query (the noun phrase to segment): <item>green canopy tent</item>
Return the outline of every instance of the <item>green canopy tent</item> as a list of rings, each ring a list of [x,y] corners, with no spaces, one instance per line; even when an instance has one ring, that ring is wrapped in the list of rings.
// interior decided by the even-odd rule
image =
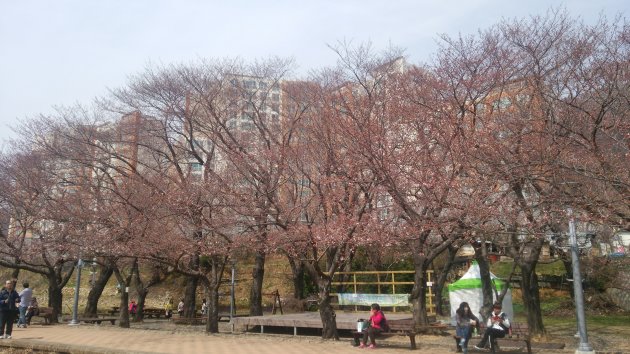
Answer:
[[[449,298],[451,306],[451,317],[455,322],[455,314],[461,302],[468,302],[471,312],[481,319],[480,310],[483,304],[483,299],[482,286],[479,266],[475,260],[469,269],[460,279],[453,283],[448,285],[449,294]],[[514,318],[511,289],[508,289],[502,303],[503,311],[508,315],[510,319]],[[490,276],[497,290],[501,292],[503,288],[507,286],[506,282],[496,277],[494,274],[490,273]],[[493,302],[497,301],[493,291]]]

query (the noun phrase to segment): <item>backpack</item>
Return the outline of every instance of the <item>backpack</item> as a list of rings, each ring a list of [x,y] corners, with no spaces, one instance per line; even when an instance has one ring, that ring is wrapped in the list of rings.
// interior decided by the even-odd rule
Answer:
[[[383,332],[390,332],[391,330],[391,329],[385,316],[383,312],[381,312],[383,318],[380,325]]]
[[[510,322],[510,327],[505,326],[503,323],[500,323],[500,325],[504,330],[511,338],[512,334],[512,329],[511,324]],[[504,320],[508,317],[507,316],[506,314],[502,312],[500,315],[501,319]]]

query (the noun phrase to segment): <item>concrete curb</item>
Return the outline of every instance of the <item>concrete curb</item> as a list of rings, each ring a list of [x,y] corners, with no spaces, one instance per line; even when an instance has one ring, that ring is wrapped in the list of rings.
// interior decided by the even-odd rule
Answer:
[[[24,350],[31,350],[35,352],[49,352],[75,354],[124,354],[128,353],[139,354],[148,354],[151,352],[140,351],[118,350],[109,348],[92,346],[88,347],[76,345],[52,342],[40,341],[36,343],[31,342],[25,339],[2,339],[0,342],[0,348],[6,348]]]

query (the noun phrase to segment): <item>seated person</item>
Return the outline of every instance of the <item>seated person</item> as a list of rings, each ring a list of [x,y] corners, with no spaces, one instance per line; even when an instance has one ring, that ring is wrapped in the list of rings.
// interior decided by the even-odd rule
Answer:
[[[34,316],[39,315],[39,311],[37,299],[36,297],[32,297],[29,305],[27,309],[25,317],[26,317],[26,322],[29,326],[31,322],[31,318]]]
[[[375,339],[378,334],[387,331],[388,327],[387,324],[386,319],[378,304],[374,303],[371,307],[369,322],[368,327],[361,332],[357,332],[356,336],[362,336],[362,341],[359,347],[362,348],[376,348],[376,344]],[[370,340],[370,345],[367,347],[367,343],[368,337]]]
[[[130,316],[135,316],[137,312],[138,305],[136,304],[135,300],[131,300],[131,301],[129,304],[129,312]]]
[[[470,308],[467,302],[462,302],[456,312],[456,334],[458,338],[457,347],[457,352],[462,352],[466,354],[468,353],[468,343],[473,331],[473,328],[479,328],[479,321],[477,317],[470,311]]]
[[[482,349],[490,345],[494,345],[496,338],[503,338],[507,333],[510,327],[510,323],[509,319],[506,314],[502,312],[502,305],[499,303],[495,303],[493,306],[493,310],[489,317],[487,321],[487,328],[480,343],[474,346],[477,349]]]

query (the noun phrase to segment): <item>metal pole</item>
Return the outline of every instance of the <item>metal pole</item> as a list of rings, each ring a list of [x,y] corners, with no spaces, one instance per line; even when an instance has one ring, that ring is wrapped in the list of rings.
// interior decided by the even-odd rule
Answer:
[[[232,320],[235,314],[235,262],[232,262],[231,273],[231,287],[230,308],[230,322],[232,322]]]
[[[81,261],[80,257],[77,263],[77,272],[75,289],[73,309],[73,317],[69,324],[70,325],[75,325],[73,326],[79,325],[78,316],[78,308],[79,294],[81,277],[82,259]]]
[[[587,332],[585,318],[583,293],[580,269],[578,249],[575,226],[572,210],[569,207],[568,211],[569,219],[569,230],[570,246],[572,258],[573,281],[574,289],[574,295],[576,306],[576,313],[578,324],[578,330],[580,338],[580,342],[575,354],[595,353],[588,342]]]

